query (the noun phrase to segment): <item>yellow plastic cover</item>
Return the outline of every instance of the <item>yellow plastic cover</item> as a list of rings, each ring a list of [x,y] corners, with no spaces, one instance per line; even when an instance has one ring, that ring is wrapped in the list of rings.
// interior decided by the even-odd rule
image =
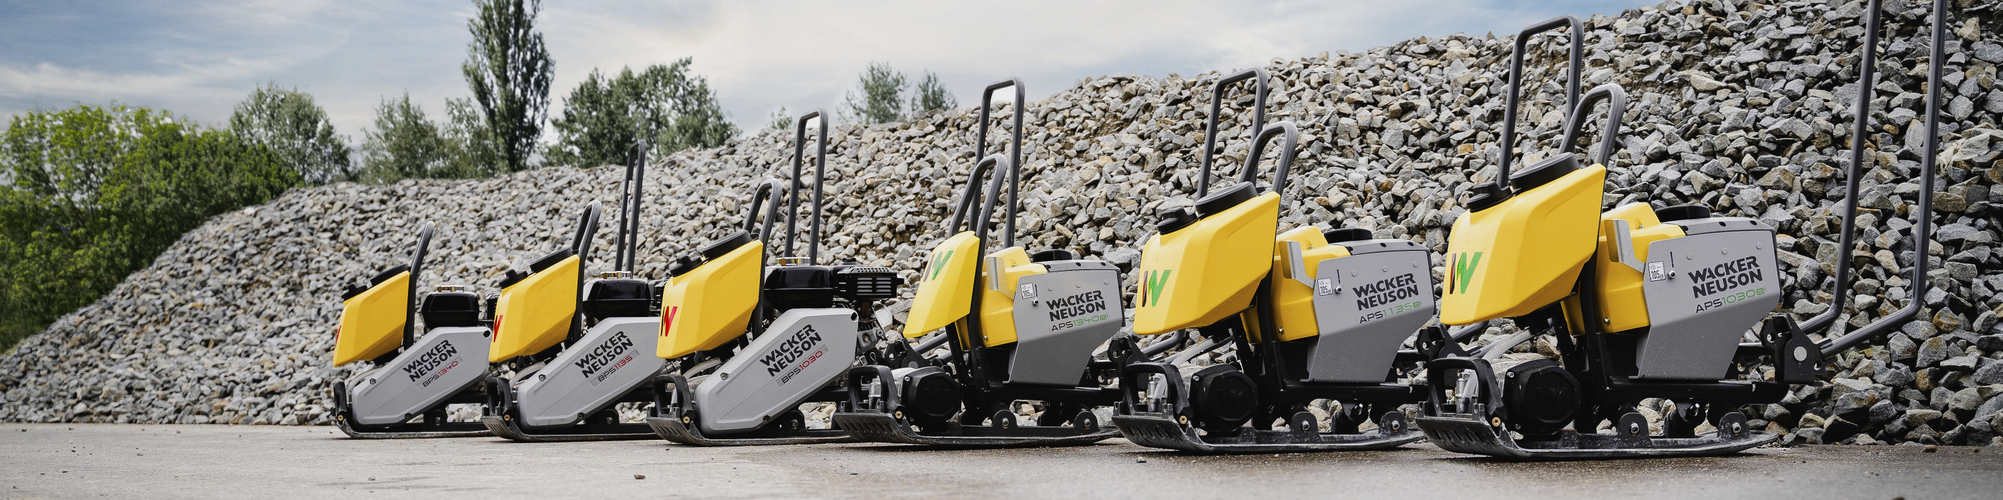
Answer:
[[[1249,307],[1261,277],[1271,270],[1271,260],[1278,216],[1278,194],[1267,192],[1173,232],[1152,237],[1143,248],[1140,291],[1136,296],[1135,334],[1150,335],[1213,324]]]
[[[977,280],[974,271],[979,238],[971,231],[963,231],[948,238],[935,247],[921,273],[919,286],[915,294],[903,332],[906,338],[916,338],[960,320],[970,313],[972,293]]]
[[[1313,276],[1317,276],[1319,263],[1326,260],[1350,256],[1347,247],[1328,244],[1322,232],[1313,227],[1303,227],[1288,231],[1278,236],[1274,249],[1273,266],[1270,278],[1276,313],[1281,330],[1279,340],[1295,340],[1318,336],[1319,327],[1313,303],[1314,287],[1288,277],[1293,263],[1288,261],[1288,242],[1298,243],[1301,248],[1301,260],[1305,275],[1311,282]]]
[[[1015,292],[1020,279],[1025,276],[1047,273],[1047,268],[1040,264],[1031,263],[1027,253],[1020,247],[1009,247],[989,255],[991,262],[999,262],[998,266],[985,266],[982,276],[984,289],[982,301],[981,330],[984,345],[991,347],[1017,342],[1017,334],[1013,317]],[[1001,279],[997,286],[988,286],[986,282],[998,267],[1001,271]]]
[[[1566,297],[1576,285],[1578,275],[1594,251],[1606,169],[1598,164],[1565,175],[1544,185],[1520,193],[1486,210],[1461,214],[1452,227],[1448,241],[1447,283],[1440,304],[1441,323],[1459,325],[1499,318],[1522,316]]]
[[[576,314],[581,263],[579,257],[573,255],[502,290],[495,308],[495,330],[489,355],[490,363],[540,352],[565,340],[571,322]]]
[[[1618,233],[1615,229],[1616,221],[1627,221],[1633,250],[1639,262],[1647,262],[1650,243],[1685,236],[1681,226],[1661,223],[1648,203],[1630,203],[1601,215],[1601,229],[1595,261],[1599,298],[1607,332],[1621,332],[1649,326],[1650,320],[1643,291],[1644,274],[1620,262],[1614,240]]]
[[[664,287],[662,306],[661,330],[656,355],[671,360],[703,350],[714,349],[748,332],[750,320],[758,305],[763,271],[760,260],[766,250],[762,241],[753,241],[705,263],[687,273],[671,278]]]
[[[374,359],[399,347],[402,341],[402,333],[410,315],[410,273],[406,270],[345,301],[337,329],[333,365],[339,366],[361,360]]]

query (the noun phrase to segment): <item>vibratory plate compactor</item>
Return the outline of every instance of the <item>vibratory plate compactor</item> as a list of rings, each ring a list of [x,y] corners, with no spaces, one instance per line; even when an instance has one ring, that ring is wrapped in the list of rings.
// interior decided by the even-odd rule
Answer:
[[[496,335],[491,360],[508,362],[516,367],[513,377],[491,377],[482,422],[497,435],[518,441],[567,441],[651,438],[652,434],[643,423],[621,423],[616,404],[649,402],[652,378],[664,362],[648,354],[655,346],[659,321],[652,309],[653,287],[632,274],[637,249],[640,191],[645,163],[643,154],[627,169],[614,270],[587,281],[581,279],[598,220],[599,206],[593,201],[582,218],[573,246],[537,260],[528,273],[511,272],[504,280],[496,312]]]
[[[1309,226],[1277,234],[1283,191],[1297,149],[1298,131],[1291,122],[1262,124],[1268,75],[1260,68],[1221,77],[1214,87],[1195,207],[1164,210],[1155,236],[1144,245],[1133,330],[1140,336],[1194,329],[1201,340],[1168,360],[1130,364],[1122,372],[1123,406],[1114,420],[1124,437],[1139,445],[1201,453],[1259,453],[1386,449],[1420,440],[1397,407],[1420,399],[1423,392],[1398,380],[1423,358],[1399,347],[1429,322],[1434,307],[1430,252],[1420,245],[1403,239],[1374,239],[1368,230],[1345,228],[1325,232]],[[1223,95],[1229,85],[1250,79],[1254,90],[1254,135],[1238,183],[1212,193],[1207,189]],[[1262,156],[1274,140],[1280,141],[1274,183],[1264,192],[1253,182]],[[1236,361],[1208,366],[1190,365],[1191,358],[1225,346],[1235,348]],[[1327,430],[1306,407],[1319,398],[1340,403]]]
[[[836,403],[846,400],[838,382],[859,356],[872,352],[881,333],[875,316],[877,302],[895,297],[902,280],[889,268],[856,265],[853,260],[832,266],[816,265],[821,225],[822,182],[826,177],[827,115],[819,109],[797,118],[792,181],[788,187],[771,180],[757,187],[745,228],[702,246],[699,257],[682,258],[664,292],[658,359],[674,359],[666,374],[657,377],[648,423],[660,437],[682,444],[707,446],[816,443],[848,440],[839,429],[809,427],[801,407],[808,403]],[[807,257],[793,255],[807,120],[819,123],[818,152]],[[780,188],[787,189],[786,242],[777,266],[764,266],[765,244],[778,215]],[[761,203],[767,207],[765,222],[756,239],[752,239]]]
[[[994,447],[1084,445],[1117,436],[1092,410],[1117,403],[1118,392],[1105,386],[1118,374],[1115,361],[1095,359],[1093,351],[1117,334],[1124,319],[1119,270],[1108,262],[1080,259],[1070,251],[1050,250],[1028,253],[1013,243],[1025,94],[1021,80],[1011,79],[990,84],[983,92],[975,165],[947,232],[954,231],[930,253],[903,332],[908,339],[946,330],[900,358],[899,366],[874,365],[855,368],[847,377],[848,404],[834,419],[835,424],[860,440],[938,446]],[[985,156],[990,105],[996,90],[1014,88],[1012,146],[1008,155]],[[1003,183],[1009,184],[1001,249],[987,254],[989,224]],[[1017,420],[1015,407],[1022,402],[1040,403],[1043,411],[1031,426]],[[1131,339],[1116,339],[1108,352],[1116,359],[1133,350]],[[984,200],[979,199],[982,175],[993,172]],[[949,347],[945,357],[925,357],[942,344]],[[889,357],[909,344],[897,338]]]
[[[343,309],[336,335],[334,366],[372,359],[374,366],[334,385],[335,423],[348,436],[359,438],[409,438],[483,436],[489,432],[476,422],[449,422],[446,407],[451,404],[478,403],[483,400],[479,381],[489,368],[481,355],[486,351],[490,330],[480,317],[479,298],[462,285],[446,285],[423,297],[420,307],[416,290],[434,228],[427,223],[420,231],[410,264],[394,266],[370,279],[368,285],[349,288],[343,295]],[[418,317],[426,328],[421,338],[413,335]]]
[[[1505,157],[1495,183],[1478,185],[1449,237],[1449,278],[1441,306],[1441,320],[1448,325],[1508,317],[1526,332],[1489,345],[1489,356],[1442,357],[1428,364],[1432,394],[1418,425],[1432,442],[1447,450],[1513,459],[1585,459],[1730,454],[1773,441],[1777,436],[1749,427],[1740,405],[1778,403],[1795,384],[1813,384],[1823,358],[1900,327],[1918,313],[1918,301],[1880,320],[1817,344],[1808,336],[1829,331],[1850,291],[1849,259],[1869,116],[1879,5],[1871,1],[1847,178],[1847,192],[1831,308],[1800,325],[1785,314],[1772,314],[1781,296],[1774,229],[1752,219],[1714,215],[1704,206],[1651,207],[1639,202],[1601,212],[1607,168],[1624,110],[1624,92],[1613,84],[1595,88],[1572,111],[1559,153],[1512,175]],[[1927,140],[1911,242],[1911,290],[1925,290],[1937,130],[1940,68],[1931,67],[1926,119]],[[1592,166],[1570,152],[1588,112],[1602,100],[1609,103],[1605,136]],[[1562,357],[1500,367],[1494,354],[1544,333],[1551,335]],[[1650,397],[1674,401],[1658,436],[1635,406]],[[1945,0],[1936,3],[1932,60],[1941,62]],[[1520,61],[1511,76],[1512,97],[1520,74]],[[1752,325],[1760,325],[1753,342],[1743,342]],[[1509,145],[1511,120],[1505,120],[1504,143]],[[1715,431],[1696,432],[1707,421]],[[1610,420],[1611,432],[1597,430]]]

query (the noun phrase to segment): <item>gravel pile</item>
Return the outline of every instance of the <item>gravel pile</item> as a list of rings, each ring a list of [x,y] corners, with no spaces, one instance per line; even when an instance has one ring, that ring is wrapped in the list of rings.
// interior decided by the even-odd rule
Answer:
[[[1785,434],[1788,442],[1993,444],[2003,428],[2003,257],[1994,248],[2003,226],[2003,88],[1995,84],[2003,53],[2003,2],[1960,0],[1948,49],[1943,156],[1930,289],[1915,294],[1898,273],[1915,264],[1907,217],[1916,197],[1928,6],[1919,2],[1889,0],[1867,159],[1857,248],[1847,257],[1835,246],[1863,2],[1713,0],[1646,7],[1588,20],[1585,87],[1619,82],[1631,97],[1606,203],[1702,204],[1722,214],[1759,218],[1780,230],[1785,310],[1804,319],[1827,308],[1835,258],[1852,258],[1859,276],[1842,329],[1864,324],[1917,298],[1926,302],[1925,321],[1833,360],[1821,388],[1802,388],[1783,403],[1747,409],[1757,425]],[[401,261],[420,221],[439,225],[424,286],[464,282],[486,293],[507,269],[560,246],[586,199],[616,206],[620,168],[538,170],[486,181],[409,181],[378,187],[343,184],[296,190],[269,204],[212,218],[94,305],[79,309],[0,359],[0,420],[281,424],[328,424],[329,386],[352,369],[328,367],[341,286]],[[1269,121],[1291,120],[1301,127],[1301,150],[1283,210],[1283,225],[1351,226],[1425,243],[1440,253],[1466,187],[1494,176],[1510,38],[1459,35],[1416,39],[1363,52],[1273,60]],[[1020,237],[1027,248],[1067,248],[1132,267],[1158,208],[1192,203],[1212,74],[1092,78],[1029,106]],[[880,126],[838,126],[831,131],[825,255],[915,271],[942,227],[973,158],[974,111],[963,109]],[[639,274],[660,278],[672,260],[739,223],[754,181],[784,175],[790,156],[790,131],[737,137],[721,148],[677,154],[649,171]],[[1528,157],[1547,156],[1560,128],[1560,47],[1553,38],[1535,45],[1523,117]],[[1226,106],[1220,164],[1234,172],[1247,150],[1249,96]],[[592,270],[608,265],[613,217],[606,217]]]

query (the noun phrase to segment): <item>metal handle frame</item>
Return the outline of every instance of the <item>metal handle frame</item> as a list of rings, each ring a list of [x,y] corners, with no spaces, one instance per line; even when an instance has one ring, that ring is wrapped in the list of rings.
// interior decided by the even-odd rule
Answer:
[[[1609,106],[1600,144],[1593,162],[1604,165],[1610,160],[1616,146],[1620,128],[1622,124],[1627,98],[1623,88],[1616,84],[1604,84],[1593,89],[1583,96],[1567,121],[1561,146],[1561,151],[1569,152],[1574,150],[1582,133],[1583,125],[1595,105],[1602,101],[1607,101]]]
[[[1013,77],[990,84],[983,89],[977,132],[976,158],[986,158],[988,128],[993,96],[1000,89],[1013,87],[1014,99],[1012,109],[1011,143],[1007,165],[1009,177],[1002,248],[1014,246],[1019,187],[1021,180],[1020,170],[1022,162],[1022,137],[1026,99],[1025,84],[1018,78]],[[979,179],[977,174],[969,179]]]
[[[779,200],[777,196],[778,191],[785,188],[783,181],[769,179],[760,182],[755,186],[749,212],[744,224],[744,230],[748,233],[755,231],[760,241],[767,241],[779,216]],[[761,203],[766,210],[765,222],[762,226],[758,224]]]
[[[428,246],[434,234],[434,225],[428,222],[423,224],[419,232],[418,241],[412,255],[409,270],[410,276],[407,293],[407,307],[409,316],[403,327],[402,347],[408,347],[413,345],[415,338],[414,325],[418,317],[420,301],[418,292],[420,288],[419,281],[423,264],[428,252]]]
[[[823,198],[823,186],[826,172],[827,138],[829,116],[823,109],[815,109],[795,119],[794,156],[792,167],[792,181],[788,196],[788,211],[793,214],[787,218],[787,229],[785,241],[785,256],[793,256],[801,179],[805,151],[806,125],[807,120],[816,120],[818,124],[816,172],[816,181],[814,185],[811,212],[811,222],[807,256],[808,265],[817,262],[819,237],[822,223],[821,210]]]
[[[573,244],[573,251],[579,260],[578,291],[576,308],[570,326],[569,340],[581,338],[583,326],[583,302],[586,298],[584,285],[588,280],[588,273],[584,272],[589,258],[589,253],[602,210],[600,202],[594,200],[588,204],[584,213],[579,218],[579,226]]]
[[[1207,196],[1218,130],[1218,121],[1225,89],[1230,85],[1249,79],[1253,80],[1255,101],[1253,105],[1254,118],[1252,130],[1257,134],[1265,130],[1265,107],[1269,90],[1269,74],[1264,68],[1253,68],[1222,77],[1213,86],[1211,106],[1206,122],[1203,155],[1198,177],[1197,199]],[[1254,178],[1250,172],[1241,173],[1241,181],[1249,182]]]
[[[648,153],[648,142],[642,139],[633,146],[634,151],[621,184],[621,211],[615,244],[616,250],[614,265],[615,271],[633,271],[636,258],[642,186]]]
[[[1944,42],[1947,36],[1947,0],[1934,0],[1925,113],[1925,145],[1919,177],[1921,184],[1913,217],[1914,261],[1910,269],[1908,305],[1891,314],[1840,337],[1826,339],[1817,346],[1826,357],[1887,334],[1918,315],[1925,304],[1930,241],[1932,234],[1931,200],[1935,191],[1936,157],[1939,150],[1939,118],[1942,74],[1945,58]],[[1833,306],[1804,326],[1804,331],[1819,331],[1811,328],[1823,328],[1842,312],[1845,294],[1849,292],[1848,265],[1858,192],[1858,181],[1863,175],[1861,150],[1868,124],[1868,115],[1875,64],[1876,41],[1879,29],[1880,0],[1869,0],[1867,33],[1860,76],[1848,176],[1848,194],[1837,263],[1837,286]]]
[[[1501,156],[1498,163],[1498,176],[1496,182],[1504,193],[1510,192],[1509,179],[1514,156],[1513,151],[1516,139],[1515,129],[1526,47],[1531,36],[1562,28],[1570,27],[1569,68],[1566,80],[1566,100],[1563,109],[1574,109],[1580,97],[1580,84],[1583,65],[1584,23],[1575,16],[1565,15],[1527,27],[1517,35],[1511,55],[1508,88],[1501,142]]]
[[[1260,159],[1271,140],[1275,138],[1282,138],[1282,146],[1274,175],[1274,181],[1270,191],[1284,196],[1284,191],[1291,165],[1296,158],[1299,132],[1296,126],[1289,121],[1281,121],[1266,127],[1256,135],[1247,156],[1243,171],[1244,182],[1250,182],[1255,176]]]

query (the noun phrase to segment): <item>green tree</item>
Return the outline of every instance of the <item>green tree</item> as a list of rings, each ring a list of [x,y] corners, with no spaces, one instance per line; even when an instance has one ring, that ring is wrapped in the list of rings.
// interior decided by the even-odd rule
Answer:
[[[407,93],[399,98],[386,100],[378,107],[373,130],[365,132],[365,140],[362,146],[363,168],[358,177],[368,182],[381,184],[409,178],[457,177],[451,170],[453,159],[463,154],[462,145],[446,139],[438,125],[429,120],[421,107],[413,103]]]
[[[36,111],[12,118],[0,142],[0,170],[6,171],[12,182],[0,187],[0,349],[8,348],[74,309],[93,302],[209,216],[270,200],[299,183],[298,173],[281,152],[228,131],[202,129],[188,119],[144,108],[80,106],[62,110]]]
[[[274,83],[259,86],[236,106],[230,120],[230,128],[240,136],[253,142],[265,145],[277,151],[305,182],[315,185],[351,179],[354,173],[345,137],[338,135],[325,112],[310,95],[291,89],[280,88]]]
[[[845,120],[856,123],[877,124],[895,121],[903,116],[904,108],[903,95],[907,84],[905,75],[892,69],[887,63],[873,61],[859,77],[858,88],[850,91],[846,95],[841,109]]]
[[[653,65],[637,73],[626,67],[616,76],[608,77],[595,70],[568,95],[563,115],[551,123],[559,136],[558,143],[546,154],[547,163],[585,167],[626,162],[632,145],[643,139],[649,141],[653,155],[660,156],[684,149],[715,147],[737,133],[705,79],[688,72],[691,59],[683,58],[669,65]]]
[[[462,64],[462,71],[478,104],[484,132],[470,135],[490,143],[488,147],[505,171],[512,172],[525,170],[538,145],[549,102],[549,88],[553,75],[553,65],[544,46],[542,34],[535,30],[535,21],[540,12],[540,0],[473,0],[478,13],[467,23],[474,40],[468,46],[468,60]]]
[[[792,126],[794,117],[790,114],[788,109],[782,106],[769,115],[767,127],[770,130],[778,130],[782,131],[789,130]]]
[[[450,159],[446,172],[457,178],[479,178],[490,177],[509,170],[501,161],[497,148],[497,141],[475,102],[469,98],[447,99],[446,106],[447,118],[441,133],[444,139],[456,148],[457,155]]]
[[[911,100],[910,109],[915,113],[921,113],[942,110],[949,110],[957,107],[957,101],[954,95],[946,89],[933,72],[925,70],[923,78],[919,80],[914,90],[914,94]]]

